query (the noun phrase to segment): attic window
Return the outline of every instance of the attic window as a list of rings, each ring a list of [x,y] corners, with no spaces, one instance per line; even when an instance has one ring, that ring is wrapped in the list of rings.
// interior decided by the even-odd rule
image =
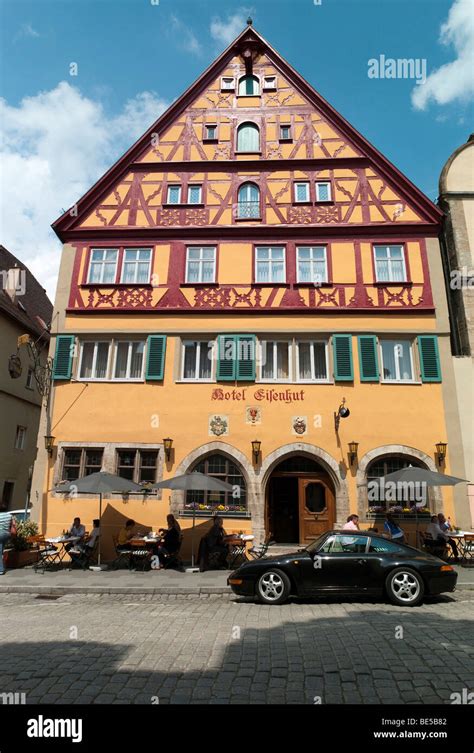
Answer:
[[[222,77],[221,80],[221,90],[224,91],[234,91],[235,89],[235,79],[232,77]]]
[[[217,124],[206,124],[204,126],[203,141],[217,141],[218,139],[217,128]]]
[[[264,76],[263,85],[263,89],[268,91],[269,90],[276,90],[277,88],[277,79],[275,75],[270,75],[272,76]]]

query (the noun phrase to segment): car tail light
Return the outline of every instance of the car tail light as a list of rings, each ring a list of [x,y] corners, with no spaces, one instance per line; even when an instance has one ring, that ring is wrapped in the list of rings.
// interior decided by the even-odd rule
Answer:
[[[447,572],[448,571],[454,571],[454,569],[452,566],[448,565],[445,565],[441,566],[440,570],[443,571]]]

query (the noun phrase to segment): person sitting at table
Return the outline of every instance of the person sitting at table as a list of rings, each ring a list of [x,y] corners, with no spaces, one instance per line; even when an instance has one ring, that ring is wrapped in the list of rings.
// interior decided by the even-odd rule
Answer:
[[[132,519],[128,519],[126,522],[124,527],[120,529],[117,539],[117,549],[122,550],[127,550],[129,547],[129,542],[134,536],[135,521]]]
[[[78,537],[78,540],[75,542],[71,542],[65,545],[65,549],[69,552],[70,549],[82,540],[85,534],[85,526],[81,522],[80,517],[74,518],[72,526],[69,530],[67,535],[73,537]]]
[[[85,537],[83,541],[76,544],[69,550],[69,554],[72,559],[76,558],[84,554],[90,554],[96,545],[96,542],[100,535],[100,519],[93,519],[93,527],[91,533]]]
[[[216,514],[213,519],[213,524],[210,530],[201,539],[198,552],[198,558],[199,566],[201,571],[208,570],[210,559],[219,566],[227,568],[227,556],[229,552],[229,546],[225,542],[226,533],[223,527],[223,520]]]
[[[449,536],[441,529],[437,515],[432,515],[430,524],[427,527],[425,532],[430,538],[425,540],[425,546],[430,549],[436,550],[443,549],[441,556],[445,554]]]
[[[167,521],[168,527],[166,530],[162,528],[158,530],[161,535],[161,540],[158,544],[153,546],[153,553],[159,557],[169,557],[175,554],[180,549],[182,535],[180,526],[173,514],[167,514]]]
[[[449,534],[451,528],[443,514],[439,513],[437,516],[440,529],[445,534]],[[459,560],[459,554],[457,544],[455,540],[448,535],[447,541],[452,551],[455,558],[455,562]]]

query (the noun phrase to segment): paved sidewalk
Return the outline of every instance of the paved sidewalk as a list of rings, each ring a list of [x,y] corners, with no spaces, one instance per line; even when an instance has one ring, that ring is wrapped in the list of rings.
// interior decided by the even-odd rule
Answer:
[[[160,594],[229,594],[230,590],[226,582],[231,571],[212,571],[201,573],[183,573],[171,570],[165,570],[142,572],[132,572],[125,570],[95,572],[97,571],[68,570],[41,572],[35,573],[31,567],[8,571],[0,580],[0,593],[54,593],[58,594],[81,593],[92,593],[115,594],[125,593]],[[457,589],[474,589],[474,568],[455,567],[458,573]]]

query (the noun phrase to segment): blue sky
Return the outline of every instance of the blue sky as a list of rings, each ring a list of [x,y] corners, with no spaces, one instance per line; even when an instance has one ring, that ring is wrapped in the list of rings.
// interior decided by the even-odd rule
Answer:
[[[228,39],[239,34],[250,11],[256,29],[348,120],[431,198],[436,200],[439,172],[450,153],[466,140],[472,128],[472,71],[468,70],[467,50],[474,41],[473,0],[322,0],[319,6],[312,0],[255,0],[243,3],[230,0],[139,0],[4,0],[1,6],[2,52],[0,78],[9,187],[22,168],[30,174],[21,179],[5,209],[4,244],[30,263],[51,292],[57,264],[45,270],[42,255],[58,249],[48,227],[64,208],[77,199],[226,46]],[[368,59],[380,57],[426,59],[428,80],[423,88],[412,80],[374,79],[368,78]],[[31,195],[25,206],[17,206],[24,187],[34,185],[42,196],[41,208]],[[71,62],[78,64],[78,76],[69,76]],[[440,41],[441,27],[448,20],[444,33],[445,44]],[[37,232],[40,237],[38,251],[33,248]]]

